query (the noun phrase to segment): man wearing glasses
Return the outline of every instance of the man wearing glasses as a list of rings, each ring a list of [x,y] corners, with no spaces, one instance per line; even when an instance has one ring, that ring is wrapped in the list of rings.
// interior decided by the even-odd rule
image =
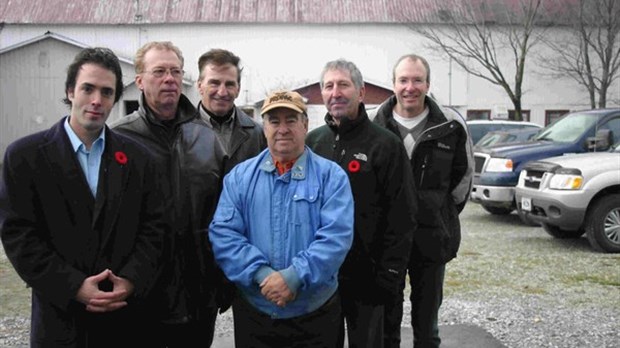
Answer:
[[[169,251],[158,285],[152,297],[152,303],[159,316],[160,327],[152,332],[159,337],[160,347],[209,347],[212,342],[217,311],[216,294],[216,285],[221,282],[221,274],[214,261],[209,241],[205,233],[200,233],[210,222],[219,196],[223,173],[225,152],[215,133],[196,116],[196,108],[181,91],[184,59],[181,51],[170,42],[149,42],[137,51],[135,61],[136,76],[135,81],[142,94],[139,100],[139,109],[110,126],[114,129],[136,139],[154,152],[162,171],[153,175],[160,175],[166,184],[162,187],[172,232],[166,241]]]

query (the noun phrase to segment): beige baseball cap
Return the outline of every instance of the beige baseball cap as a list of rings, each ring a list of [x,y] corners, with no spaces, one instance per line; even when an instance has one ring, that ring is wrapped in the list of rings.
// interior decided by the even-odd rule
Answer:
[[[299,93],[292,91],[275,91],[266,98],[261,109],[261,115],[263,115],[267,112],[273,109],[281,107],[288,108],[298,112],[306,114],[307,112],[307,108],[303,98]]]

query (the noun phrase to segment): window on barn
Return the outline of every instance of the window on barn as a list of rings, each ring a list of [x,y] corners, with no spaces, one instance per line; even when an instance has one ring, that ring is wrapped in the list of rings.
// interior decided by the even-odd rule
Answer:
[[[467,110],[467,120],[486,120],[490,119],[491,111],[492,110]]]
[[[523,121],[530,121],[530,110],[523,110],[521,111],[522,113]],[[515,110],[509,110],[508,112],[509,118],[510,120],[514,120],[515,114]]]
[[[546,126],[556,121],[569,112],[569,110],[559,109],[555,110],[545,110],[545,126]]]

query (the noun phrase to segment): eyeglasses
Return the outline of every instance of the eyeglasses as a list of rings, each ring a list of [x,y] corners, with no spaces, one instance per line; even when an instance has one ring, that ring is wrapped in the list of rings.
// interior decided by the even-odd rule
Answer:
[[[177,68],[169,68],[171,69],[163,68],[156,68],[148,72],[147,70],[147,72],[154,76],[154,77],[159,78],[166,76],[169,71],[170,75],[174,78],[179,78],[183,76],[185,72],[181,69]]]

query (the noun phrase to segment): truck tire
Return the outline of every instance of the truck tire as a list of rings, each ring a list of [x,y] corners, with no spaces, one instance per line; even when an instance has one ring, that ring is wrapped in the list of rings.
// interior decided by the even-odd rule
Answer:
[[[620,194],[611,194],[599,198],[593,204],[588,211],[586,217],[586,222],[585,226],[587,238],[592,248],[598,251],[612,253],[620,253]]]
[[[547,233],[555,238],[562,239],[572,239],[579,238],[586,232],[582,229],[574,230],[563,230],[556,226],[545,223],[541,223],[543,228]]]
[[[511,213],[513,209],[514,208],[508,208],[491,206],[483,205],[481,206],[488,212],[494,215],[507,215]]]

